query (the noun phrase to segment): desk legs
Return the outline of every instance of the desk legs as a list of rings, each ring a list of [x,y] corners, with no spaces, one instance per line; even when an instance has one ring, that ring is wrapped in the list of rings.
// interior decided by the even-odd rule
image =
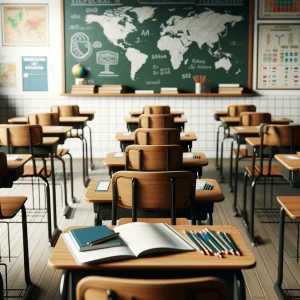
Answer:
[[[54,162],[53,153],[51,153],[50,158],[51,162],[51,166],[52,172],[51,171],[52,176],[52,180],[53,206],[53,231],[51,235],[51,237],[49,237],[49,241],[51,246],[55,246],[56,243],[59,236],[61,232],[58,228],[57,223],[57,219],[56,200],[56,196],[55,179],[55,175]],[[51,220],[51,212],[47,214],[49,218],[49,214]],[[47,207],[48,211],[50,211],[50,207]],[[49,223],[49,219],[48,218],[48,223]]]
[[[229,191],[232,192],[233,190],[232,182],[233,174],[233,150],[234,140],[232,140],[230,150],[230,160],[229,165],[230,163],[229,168]],[[236,174],[235,175],[236,177]]]
[[[56,158],[62,162],[63,171],[64,189],[64,202],[65,206],[64,213],[65,218],[70,218],[73,209],[69,206],[67,199],[67,188],[66,175],[65,166],[65,162],[61,157],[55,156],[55,158]]]
[[[87,160],[88,162],[87,153],[87,142],[83,135],[82,136],[80,139],[82,142],[82,160],[83,178],[83,183],[84,187],[87,187],[90,180],[88,176],[88,165]]]
[[[215,164],[217,171],[219,168],[218,160],[219,156],[219,138],[220,128],[224,127],[223,126],[222,123],[220,126],[219,124],[217,131],[216,146],[216,164]]]
[[[90,169],[93,170],[94,170],[95,167],[93,163],[92,150],[92,133],[91,129],[88,125],[84,126],[87,127],[89,131],[89,135],[90,149]]]
[[[23,299],[30,300],[31,298],[31,294],[34,287],[34,286],[31,281],[30,274],[29,260],[28,241],[27,225],[26,214],[26,210],[24,204],[21,208],[22,216],[22,225],[23,243],[23,247],[24,267],[24,274],[26,285],[26,287]]]
[[[279,300],[283,300],[285,299],[284,294],[282,289],[283,275],[283,271],[284,251],[284,237],[285,217],[285,210],[281,207],[280,214],[280,224],[279,241],[279,245],[278,262],[278,266],[277,279],[274,285],[274,288],[276,293]]]

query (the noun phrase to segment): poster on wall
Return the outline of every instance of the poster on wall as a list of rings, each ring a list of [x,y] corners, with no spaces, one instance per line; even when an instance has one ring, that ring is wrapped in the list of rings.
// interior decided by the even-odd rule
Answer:
[[[260,24],[258,28],[258,38],[257,83],[257,89],[300,89],[300,24]]]
[[[300,0],[259,0],[258,3],[259,4],[258,9],[258,19],[299,19],[300,17]]]
[[[23,87],[23,91],[48,91],[48,84],[47,61],[47,57],[41,56],[23,56],[22,59],[22,69]]]
[[[48,45],[48,5],[33,5],[25,4],[27,5],[11,4],[2,4],[1,8],[2,14],[2,45],[6,46],[27,45]]]
[[[0,88],[3,87],[15,88],[16,86],[16,64],[14,63],[8,63],[0,62]]]

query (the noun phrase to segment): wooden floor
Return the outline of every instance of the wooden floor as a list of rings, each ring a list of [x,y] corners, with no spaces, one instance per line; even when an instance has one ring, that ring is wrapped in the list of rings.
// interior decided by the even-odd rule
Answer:
[[[277,275],[278,239],[279,223],[261,223],[256,215],[255,220],[255,232],[259,240],[259,245],[252,249],[257,261],[257,267],[244,272],[247,290],[247,299],[254,299],[258,300],[267,299],[273,300],[277,298],[274,292],[273,285]],[[49,268],[46,263],[52,251],[47,242],[47,229],[46,224],[29,223],[28,227],[31,277],[33,282],[37,287],[31,299],[59,299],[59,288],[61,272]],[[10,238],[13,257],[9,263],[7,256],[8,252],[7,245],[7,224],[0,224],[1,240],[1,253],[2,261],[8,265],[8,287],[14,289],[20,289],[24,287],[21,224],[10,224]],[[61,230],[72,225],[93,225],[93,216],[92,206],[84,201],[84,188],[82,187],[81,162],[75,160],[74,164],[75,176],[75,197],[81,202],[72,205],[74,209],[74,215],[69,219],[62,218],[61,189],[57,187],[59,216],[58,223]],[[296,224],[288,224],[286,228],[284,278],[285,287],[289,289],[300,289],[300,263],[296,263],[296,246],[297,228]],[[235,226],[243,232],[246,240],[250,246],[241,217],[234,217],[231,207],[233,197],[229,190],[226,180],[221,186],[226,197],[224,202],[216,205],[214,215],[214,224],[227,224]],[[28,195],[28,205],[32,198],[31,186],[27,185],[14,185],[13,189],[1,189],[0,194],[23,195]],[[107,177],[107,170],[102,160],[95,160],[96,168],[90,172],[90,178]],[[288,195],[297,194],[298,190],[292,190],[287,184],[276,184],[274,188],[274,195]],[[203,171],[203,177],[219,179],[214,160],[210,160],[209,164]],[[38,206],[37,185],[34,189],[36,202],[34,207]],[[262,191],[259,187],[257,194],[257,198],[262,198]],[[242,182],[239,186],[239,201],[241,201]],[[225,166],[225,176],[229,175],[227,166]],[[240,176],[242,179],[243,164],[241,164]],[[0,266],[1,273],[4,278],[4,268]],[[41,215],[40,220],[46,220]],[[269,189],[266,195],[270,195]],[[229,162],[225,161],[225,165]]]

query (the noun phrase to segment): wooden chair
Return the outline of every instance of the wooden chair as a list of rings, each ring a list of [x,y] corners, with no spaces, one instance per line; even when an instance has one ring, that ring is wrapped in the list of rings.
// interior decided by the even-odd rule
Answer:
[[[180,130],[175,128],[160,128],[162,129],[156,128],[139,128],[135,130],[135,138],[134,142],[135,144],[144,145],[180,145]]]
[[[51,111],[52,113],[56,113],[61,117],[73,117],[80,116],[80,110],[78,105],[52,105],[51,107]],[[75,129],[69,134],[68,133],[68,138],[77,138],[81,140],[83,144],[83,151],[85,151],[86,155],[86,162],[85,167],[87,175],[88,175],[88,156],[87,141],[85,137],[84,138],[84,134],[83,130]],[[90,161],[91,169],[93,169],[92,143],[92,138],[91,129],[86,123],[85,127],[87,127],[89,131],[90,145]]]
[[[256,185],[261,178],[271,178],[271,186],[273,183],[273,177],[282,178],[279,165],[273,165],[273,158],[275,154],[293,154],[300,150],[300,125],[272,125],[262,124],[260,127],[260,144],[258,153],[259,159],[259,163],[255,165],[255,154],[252,154],[253,160],[252,165],[246,165],[246,170],[244,174],[243,208],[243,216],[245,224],[249,224],[249,236],[253,245],[255,245],[254,232],[254,224],[255,202],[255,195]],[[247,178],[251,178],[252,182],[251,187],[250,214],[250,219],[248,223],[246,204],[247,200]],[[265,200],[266,196],[264,191],[264,201],[262,211],[266,211],[273,209],[272,202],[273,195],[271,187],[271,193],[270,197],[271,201],[271,207],[267,207]]]
[[[183,151],[180,145],[157,145],[159,146],[151,145],[131,145],[126,147],[125,154],[126,157],[125,170],[151,171],[173,171],[182,169],[182,163]]]
[[[67,195],[66,174],[65,162],[62,158],[66,155],[68,155],[70,160],[70,175],[71,193],[71,197],[74,202],[75,198],[74,193],[73,172],[73,160],[68,148],[58,148],[55,154],[55,157],[61,161],[63,169],[64,185],[65,203],[67,207]],[[56,113],[39,113],[37,114],[30,114],[28,117],[28,122],[30,125],[51,126],[59,126],[59,115]]]
[[[240,147],[242,143],[238,142],[237,144],[237,148],[233,148],[234,140],[232,140],[231,144],[230,159],[229,178],[229,182],[230,190],[234,189],[233,188],[232,183],[232,177],[234,173],[235,175],[234,193],[234,197],[236,197],[237,189],[238,166],[239,161],[243,159],[250,158],[251,158],[251,153],[247,152],[247,148],[242,148]],[[263,123],[267,124],[271,123],[271,118],[272,118],[270,113],[262,112],[242,112],[240,115],[240,121],[239,126],[258,126]],[[235,169],[233,174],[233,172],[233,156],[235,156]],[[236,199],[234,201],[234,206],[236,206]]]
[[[32,125],[49,126],[59,126],[59,114],[57,113],[32,113],[28,115],[28,124]]]
[[[153,299],[160,300],[204,299],[215,300],[228,300],[228,295],[227,286],[224,281],[216,277],[204,277],[172,279],[135,279],[119,278],[99,276],[89,276],[80,280],[76,287],[76,300],[96,300],[105,299],[128,300],[132,299],[147,300]]]
[[[32,285],[30,277],[29,262],[28,241],[27,226],[27,222],[25,204],[27,197],[25,196],[0,196],[0,220],[6,220],[14,218],[17,213],[21,211],[22,219],[23,246],[24,264],[24,272],[27,289]],[[7,175],[7,161],[6,154],[0,151],[0,189],[3,178]],[[7,273],[6,275],[5,282],[6,290],[7,292]],[[0,290],[1,296],[4,294]],[[10,241],[7,242],[10,244]]]
[[[9,154],[31,154],[32,156],[30,165],[27,163],[24,167],[23,178],[31,178],[36,177],[42,179],[45,185],[46,191],[46,204],[48,227],[48,232],[49,242],[51,239],[52,222],[51,215],[51,204],[50,189],[48,179],[52,171],[50,167],[46,165],[46,161],[44,155],[42,158],[42,165],[36,163],[36,157],[40,158],[41,157],[35,154],[34,147],[42,145],[43,140],[42,127],[39,125],[12,125],[2,124],[0,127],[0,149],[5,152]],[[56,204],[53,200],[53,211],[57,212],[56,211]]]
[[[232,138],[232,136],[230,132],[230,126],[227,126],[227,124],[221,123],[217,130],[216,147],[216,169],[220,169],[220,178],[222,182],[223,172],[223,153],[224,141],[227,139]],[[256,106],[252,105],[245,105],[247,104],[238,105],[234,104],[236,105],[229,105],[227,111],[227,116],[230,117],[234,117],[239,116],[243,112],[255,112],[256,110]],[[220,161],[220,165],[218,164],[219,160],[218,161],[219,151],[219,136],[220,128],[223,128],[223,134],[224,132],[223,138],[221,142],[221,151],[220,149],[221,154]]]
[[[138,127],[141,128],[174,128],[174,116],[170,114],[154,114],[146,115],[148,114],[143,114],[139,116],[139,123]]]
[[[137,210],[170,210],[171,220],[171,224],[176,224],[176,209],[187,207],[190,207],[192,224],[196,224],[195,217],[195,189],[196,179],[195,175],[187,171],[153,172],[121,171],[113,174],[112,180],[113,188],[112,215],[112,224],[116,225],[117,207],[127,208],[132,210],[132,222],[137,222]],[[151,221],[156,222],[156,220],[148,220]]]
[[[79,107],[78,105],[52,105],[51,107],[51,111],[52,113],[56,113],[60,116],[58,117],[67,117],[76,116],[80,116],[80,112]]]
[[[143,114],[168,114],[172,113],[170,111],[170,106],[163,105],[165,106],[144,106],[143,109]]]

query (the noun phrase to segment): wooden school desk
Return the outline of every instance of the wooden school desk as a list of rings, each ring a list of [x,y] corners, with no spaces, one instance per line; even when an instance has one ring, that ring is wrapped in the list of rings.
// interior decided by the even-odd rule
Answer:
[[[56,152],[59,140],[59,138],[55,137],[44,137],[41,145],[37,146],[33,146],[33,150],[36,157],[41,157],[50,158],[51,167],[52,173],[51,171],[52,187],[52,195],[53,199],[52,203],[53,205],[52,209],[53,215],[53,230],[51,223],[52,218],[51,213],[51,208],[47,208],[48,228],[48,235],[49,243],[52,247],[56,242],[61,232],[59,230],[57,224],[56,198],[55,174],[54,159],[54,155]],[[19,152],[24,155],[24,151],[30,151],[27,147],[25,148],[16,148],[16,153],[13,154],[19,157]],[[0,146],[0,151],[7,153],[7,147],[4,146]],[[30,154],[29,152],[25,154]]]
[[[65,142],[68,134],[73,128],[72,126],[42,126],[42,130],[44,138],[45,137],[58,137],[59,139],[58,143],[62,146]]]
[[[139,124],[139,118],[137,117],[133,117],[131,118],[124,118],[125,122],[126,122],[127,130],[129,131],[133,131],[137,129]],[[187,121],[187,119],[186,118],[176,117],[174,119],[174,128],[180,129],[180,131],[184,131],[185,125],[185,124]]]
[[[190,172],[194,173],[197,178],[201,178],[202,174],[202,167],[208,165],[208,161],[205,154],[202,152],[188,152],[188,154],[190,154],[194,157],[188,158],[187,158],[183,156],[183,170],[192,171]],[[109,152],[106,156],[106,157],[103,164],[107,166],[109,170],[109,176],[112,177],[112,174],[118,171],[126,169],[125,168],[126,157],[124,152],[114,153],[116,152]],[[119,157],[115,157],[116,154]],[[121,157],[119,156],[122,155]]]
[[[92,131],[90,126],[86,124],[86,126],[84,127],[88,128],[89,132],[90,151],[90,169],[93,170],[94,170],[93,156],[92,153]],[[88,121],[92,121],[94,118],[96,111],[92,110],[88,110],[86,111],[80,111],[78,115],[88,117]]]
[[[283,300],[286,299],[282,288],[283,278],[284,249],[285,214],[287,214],[291,219],[296,220],[300,220],[300,196],[278,196],[277,200],[281,206],[280,215],[280,223],[279,242],[278,261],[277,280],[275,281],[274,288],[279,300]],[[280,168],[283,175],[290,183],[292,187],[300,188],[300,155],[283,154],[279,154],[274,157],[279,161],[281,168]],[[298,254],[298,247],[297,249],[297,256]],[[299,242],[298,238],[296,242]]]
[[[28,118],[26,117],[14,117],[9,119],[8,118],[8,123],[11,124],[19,124],[19,125],[23,124],[27,124],[28,122]]]
[[[95,190],[100,180],[109,181],[111,180],[103,178],[104,179],[92,179],[86,191],[85,196],[85,200],[93,204],[94,208],[95,217],[94,222],[95,225],[101,225],[103,220],[111,220],[112,200],[113,195],[112,192],[112,184],[110,183],[107,191],[101,192]],[[213,217],[214,203],[221,202],[225,199],[224,195],[219,185],[216,180],[212,179],[200,179],[212,185],[213,189],[204,191],[196,190],[195,200],[196,212],[196,219],[207,219],[208,223],[211,224],[213,223]],[[190,208],[178,210],[177,217],[190,217]],[[122,217],[126,216],[130,216],[132,210],[128,209],[118,209],[118,211]],[[146,214],[150,212],[144,212]]]
[[[15,117],[8,119],[8,123],[11,124],[27,124],[28,122],[28,118],[26,117]],[[90,121],[94,119],[94,113],[95,115],[96,111],[80,111],[79,115],[82,117],[88,117],[89,122]]]
[[[43,136],[48,137],[58,137],[59,139],[58,144],[63,145],[68,137],[68,133],[72,130],[72,126],[42,126],[42,128]],[[67,219],[72,214],[73,208],[69,206],[68,202],[67,201],[67,188],[66,179],[64,176],[64,200],[65,206],[64,211],[64,215]],[[76,201],[75,196],[74,198],[73,183],[73,172],[70,172],[71,186],[71,197],[74,204]],[[65,161],[59,156],[55,154],[55,156],[54,157],[61,161],[63,165],[63,168],[65,171]]]
[[[221,151],[220,161],[220,165],[216,166],[221,169],[220,170],[220,182],[222,182],[223,178],[223,148],[224,140],[230,138],[232,138],[231,129],[232,127],[240,125],[239,124],[240,120],[240,116],[230,117],[225,116],[227,117],[220,117],[221,124],[218,129],[217,136],[217,159],[216,159],[218,162],[218,147],[219,141],[218,137],[219,133],[219,128],[224,128],[224,134],[226,129],[228,130],[228,133],[222,141],[221,144],[221,148],[220,153]],[[293,122],[293,120],[287,118],[273,117],[272,116],[271,124],[280,125],[287,125]]]
[[[116,140],[120,142],[120,147],[122,152],[124,152],[126,147],[130,145],[134,144],[135,137],[135,133],[133,132],[117,132],[116,135]],[[197,135],[193,132],[181,132],[180,135],[180,144],[183,149],[184,152],[191,152],[192,146],[192,142],[197,140]]]
[[[178,118],[183,117],[181,116],[185,113],[182,111],[172,111],[169,113],[175,117],[180,117]],[[138,117],[142,114],[144,113],[141,111],[137,112],[139,111],[132,111],[134,112],[129,112],[129,115],[134,118],[134,117]]]
[[[33,157],[29,154],[6,154],[8,172],[1,182],[1,188],[11,188],[13,185],[13,181],[15,181],[21,177],[23,173],[24,169],[24,165]],[[30,274],[29,263],[28,246],[27,223],[24,229],[22,225],[23,237],[23,246],[24,274],[26,285],[26,287],[23,291],[23,300],[31,300],[31,294],[34,288],[34,285],[31,280]],[[3,215],[13,215],[15,212],[15,206],[13,205],[11,206],[7,203],[4,208],[1,209]],[[9,262],[10,260],[10,242],[8,237],[8,242]],[[0,279],[2,283],[1,292],[3,292],[3,279],[0,273]],[[26,217],[25,206],[22,210],[22,219],[24,213]],[[8,283],[5,281],[5,287],[7,292]],[[0,298],[3,299],[3,295],[1,295]],[[9,199],[13,201],[15,199]]]
[[[237,209],[237,194],[238,182],[237,184],[238,178],[238,169],[239,161],[246,157],[240,156],[239,157],[240,151],[240,146],[246,144],[245,139],[248,137],[253,137],[258,136],[259,132],[259,126],[239,126],[235,127],[230,127],[231,132],[232,130],[233,135],[233,139],[231,143],[230,156],[229,180],[229,185],[232,190],[233,188],[234,199],[232,209],[236,216],[238,212]],[[233,148],[234,140],[237,144],[237,154],[235,159],[234,178],[234,183],[232,187],[233,155]]]
[[[2,181],[2,187],[7,188],[9,188],[13,186],[13,181],[15,181],[19,179],[22,175],[24,171],[24,165],[30,160],[32,156],[29,154],[6,154],[7,158],[7,164],[8,172]]]
[[[11,124],[27,124],[28,122],[28,118],[26,117],[15,117],[8,119],[8,123]],[[91,110],[87,111],[80,111],[79,114],[80,117],[86,117],[88,118],[87,121],[92,121],[96,112],[97,111]],[[91,128],[86,124],[85,123],[85,127],[87,127],[89,131],[90,143],[90,167],[92,171],[94,168],[94,166],[92,156],[92,137]]]
[[[241,233],[237,228],[230,226],[184,226],[178,225],[173,227],[180,234],[185,236],[184,230],[191,230],[200,231],[207,227],[215,231],[220,231],[228,233],[235,243],[242,254],[241,256],[233,255],[225,255],[222,259],[215,256],[210,256],[204,255],[197,251],[178,253],[168,253],[161,255],[154,255],[146,257],[120,261],[100,264],[78,265],[75,261],[67,246],[61,237],[48,261],[49,268],[64,270],[61,282],[61,291],[62,299],[75,299],[75,288],[78,281],[85,276],[94,275],[101,275],[121,277],[148,278],[179,278],[199,276],[216,276],[221,278],[226,281],[229,286],[229,299],[246,299],[244,278],[241,270],[252,268],[257,264],[251,251],[246,244]],[[66,228],[65,232],[77,227]]]
[[[74,135],[77,137],[82,141],[82,159],[83,179],[83,184],[85,187],[87,186],[90,179],[89,180],[88,169],[88,158],[87,141],[84,136],[84,129],[87,125],[86,122],[88,121],[89,117],[85,116],[73,116],[71,117],[61,117],[59,118],[59,122],[61,126],[72,126],[74,130],[75,129],[78,129],[82,131],[82,135]]]

